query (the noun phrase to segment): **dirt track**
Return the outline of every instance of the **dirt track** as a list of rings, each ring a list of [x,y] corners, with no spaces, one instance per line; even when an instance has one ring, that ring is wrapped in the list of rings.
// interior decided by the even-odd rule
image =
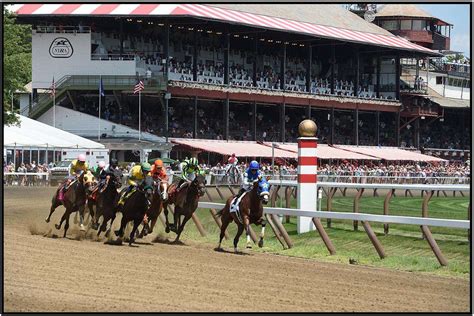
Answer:
[[[113,246],[87,239],[78,241],[73,238],[79,233],[73,224],[67,239],[42,237],[62,215],[62,208],[55,213],[49,225],[43,223],[48,211],[52,189],[38,188],[4,188],[4,306],[5,312],[39,312],[80,311],[85,312],[114,311],[313,311],[408,311],[469,312],[469,281],[459,279],[438,277],[350,265],[322,263],[316,261],[265,254],[256,254],[251,252],[247,255],[215,252],[211,245],[185,240],[183,245],[173,245],[166,243],[141,244],[137,247]],[[154,236],[147,236],[146,241],[151,242]]]

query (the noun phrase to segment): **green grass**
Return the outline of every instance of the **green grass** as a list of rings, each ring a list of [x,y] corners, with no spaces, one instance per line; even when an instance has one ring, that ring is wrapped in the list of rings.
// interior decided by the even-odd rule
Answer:
[[[383,224],[370,223],[386,252],[386,258],[381,260],[360,223],[358,231],[353,231],[353,221],[332,220],[332,227],[327,229],[326,220],[321,220],[336,249],[336,255],[330,256],[322,240],[316,231],[298,235],[296,231],[296,218],[291,217],[289,222],[284,225],[294,244],[292,249],[284,249],[274,235],[269,225],[267,225],[264,247],[260,249],[254,246],[252,251],[315,259],[328,262],[348,263],[350,258],[354,259],[361,265],[380,267],[406,271],[414,271],[433,274],[469,278],[470,272],[470,245],[467,239],[467,230],[458,229],[431,227],[432,233],[448,262],[448,266],[444,267],[440,266],[427,241],[422,239],[420,227],[415,225],[400,225],[390,224],[390,230],[388,235],[384,235]],[[429,217],[453,219],[467,219],[467,208],[469,201],[469,197],[433,197],[429,205]],[[197,214],[208,233],[207,237],[201,237],[193,224],[189,224],[183,234],[184,239],[190,239],[207,243],[214,247],[218,241],[219,229],[207,209],[198,209]],[[423,199],[419,197],[404,197],[398,196],[392,198],[390,205],[390,215],[416,216],[421,218],[421,207]],[[360,205],[360,213],[383,214],[383,205],[384,197],[363,196]],[[334,197],[333,202],[333,212],[352,212],[353,197]],[[232,249],[232,241],[236,231],[236,224],[231,224],[228,228],[230,239],[223,242],[223,246]],[[245,247],[245,233],[240,239],[239,248]],[[322,200],[322,208],[326,211],[326,199]],[[283,201],[278,201],[276,206],[284,206]],[[255,232],[260,232],[260,227],[254,227]],[[294,200],[291,207],[295,207]]]

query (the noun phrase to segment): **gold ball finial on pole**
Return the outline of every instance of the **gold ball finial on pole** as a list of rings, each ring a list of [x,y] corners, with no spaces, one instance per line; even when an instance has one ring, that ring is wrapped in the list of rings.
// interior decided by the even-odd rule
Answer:
[[[316,123],[313,120],[307,119],[301,122],[298,127],[299,136],[302,137],[316,137],[317,127]]]

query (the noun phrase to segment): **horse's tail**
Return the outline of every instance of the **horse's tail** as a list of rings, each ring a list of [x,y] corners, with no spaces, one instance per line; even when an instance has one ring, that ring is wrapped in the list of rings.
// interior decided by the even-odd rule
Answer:
[[[222,209],[217,212],[216,215],[217,217],[221,217],[223,213],[224,209],[223,207]]]

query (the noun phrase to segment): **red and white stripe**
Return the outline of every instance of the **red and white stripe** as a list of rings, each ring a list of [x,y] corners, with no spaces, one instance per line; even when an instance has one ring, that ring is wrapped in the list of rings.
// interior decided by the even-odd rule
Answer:
[[[317,141],[315,137],[299,137],[298,140],[298,184],[304,183],[317,184]]]
[[[129,15],[144,16],[192,16],[267,28],[308,34],[321,37],[387,47],[434,53],[432,50],[415,44],[402,37],[364,32],[304,22],[226,9],[200,4],[15,4],[8,8],[19,15],[116,15],[125,16]]]

